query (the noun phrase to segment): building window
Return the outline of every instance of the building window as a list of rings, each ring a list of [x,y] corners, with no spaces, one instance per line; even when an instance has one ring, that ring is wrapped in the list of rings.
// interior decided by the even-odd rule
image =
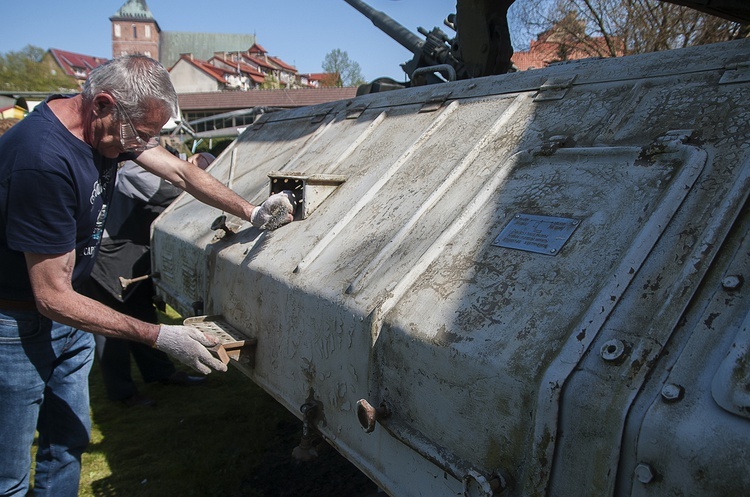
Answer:
[[[136,25],[134,25],[132,26],[133,30],[133,38],[136,39],[137,37],[137,29]]]
[[[150,25],[146,25],[145,28],[145,37],[148,39],[152,38],[151,37],[151,29]]]
[[[121,29],[119,24],[114,24],[114,34],[117,38],[121,37]]]

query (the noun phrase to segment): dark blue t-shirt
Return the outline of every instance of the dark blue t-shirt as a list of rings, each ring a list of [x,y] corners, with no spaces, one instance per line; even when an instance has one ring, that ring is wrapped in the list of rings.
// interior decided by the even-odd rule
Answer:
[[[107,159],[69,132],[45,102],[0,137],[0,299],[33,301],[24,253],[45,254],[63,254],[75,249],[76,259],[72,277],[73,287],[77,288],[90,274],[102,233],[119,159]]]

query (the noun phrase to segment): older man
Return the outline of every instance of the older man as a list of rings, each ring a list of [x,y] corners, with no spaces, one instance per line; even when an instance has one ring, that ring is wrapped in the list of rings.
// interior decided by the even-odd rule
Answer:
[[[177,113],[177,97],[166,70],[157,62],[141,55],[114,59],[94,70],[78,96],[52,96],[0,138],[0,389],[0,496],[25,495],[29,486],[30,450],[37,429],[39,433],[35,483],[35,495],[77,496],[80,474],[80,458],[88,442],[90,427],[87,377],[92,363],[94,344],[92,333],[142,342],[165,352],[203,373],[227,368],[207,351],[213,340],[194,329],[148,323],[123,315],[77,292],[92,268],[104,227],[118,163],[128,158],[206,203],[247,220],[259,227],[285,209],[291,222],[293,208],[286,195],[277,193],[260,206],[253,206],[199,168],[177,158],[159,145],[157,137],[165,122]]]

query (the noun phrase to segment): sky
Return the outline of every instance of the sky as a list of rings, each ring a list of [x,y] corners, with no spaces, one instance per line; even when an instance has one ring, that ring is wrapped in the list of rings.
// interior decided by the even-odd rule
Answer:
[[[300,73],[322,72],[322,64],[326,55],[335,49],[345,51],[351,60],[359,64],[365,81],[387,76],[404,82],[404,74],[399,65],[412,59],[412,54],[373,25],[370,20],[343,0],[179,0],[145,0],[162,31],[219,33],[234,34],[254,34],[258,43],[271,54],[295,66]],[[111,58],[111,18],[127,0],[2,0],[3,27],[0,31],[0,53],[20,50],[29,44],[44,49],[54,48],[86,55]],[[442,23],[448,14],[455,12],[456,0],[364,0],[372,7],[386,14],[424,40],[417,30],[420,26],[429,31],[434,27],[439,27],[452,38],[456,34]]]

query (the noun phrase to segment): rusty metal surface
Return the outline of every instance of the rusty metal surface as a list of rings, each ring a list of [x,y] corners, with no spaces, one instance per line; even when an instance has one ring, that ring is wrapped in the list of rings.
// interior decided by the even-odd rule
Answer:
[[[750,421],[745,414],[740,365],[747,356],[748,297],[740,276],[747,275],[747,197],[750,185],[750,78],[744,77],[750,42],[738,42],[618,59],[581,61],[540,70],[380,94],[265,116],[216,160],[209,171],[255,204],[269,195],[269,174],[335,175],[343,179],[305,218],[268,233],[235,219],[226,220],[235,234],[228,237],[209,229],[219,213],[183,195],[155,223],[152,249],[159,293],[188,316],[196,306],[258,340],[254,367],[242,370],[294,413],[313,400],[320,410],[315,428],[393,497],[460,495],[741,495],[750,492]],[[492,244],[517,214],[575,220],[579,223],[553,256]],[[357,402],[363,399],[371,406],[387,406],[388,416],[370,416],[376,425],[366,434]]]

